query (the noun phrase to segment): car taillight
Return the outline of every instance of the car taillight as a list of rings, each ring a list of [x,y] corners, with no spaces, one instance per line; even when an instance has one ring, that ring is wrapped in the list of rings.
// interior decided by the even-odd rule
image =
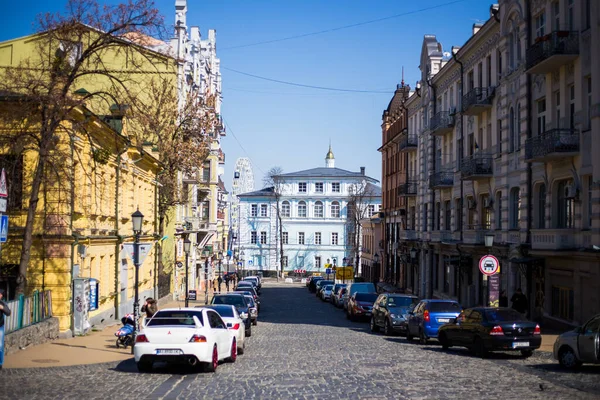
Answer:
[[[490,334],[491,335],[504,335],[504,334],[503,330],[501,326],[495,326],[491,329]]]
[[[206,337],[201,335],[194,335],[190,338],[189,342],[194,343],[206,343],[207,341]]]
[[[541,330],[539,325],[536,325],[536,326],[533,333],[535,335],[541,335]]]
[[[136,343],[145,343],[149,342],[145,334],[140,334],[136,336]]]
[[[428,310],[425,310],[423,316],[425,322],[430,322],[430,314]]]
[[[240,325],[241,324],[237,323],[230,328],[231,329],[235,330],[239,329]]]

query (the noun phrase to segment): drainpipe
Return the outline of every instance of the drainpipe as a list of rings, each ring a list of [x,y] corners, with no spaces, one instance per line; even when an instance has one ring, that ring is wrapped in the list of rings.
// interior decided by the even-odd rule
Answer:
[[[117,238],[115,245],[115,296],[114,300],[115,316],[116,321],[120,319],[119,308],[120,294],[120,258],[121,246],[126,236],[119,235],[119,204],[120,172],[121,166],[120,168],[122,154],[126,152],[128,148],[126,144],[125,149],[118,153],[116,161],[115,182],[115,235]]]
[[[70,311],[70,329],[74,337],[74,298],[73,294],[74,288],[73,282],[74,278],[75,247],[79,244],[79,235],[75,234],[73,231],[74,209],[75,205],[75,179],[74,156],[74,145],[72,136],[70,142],[71,160],[72,170],[71,179],[70,208],[71,206],[70,224],[69,228],[74,240],[71,245],[71,262],[70,275],[71,279],[70,286],[71,290]]]
[[[532,197],[532,191],[533,187],[532,180],[532,162],[527,161],[527,190],[528,198],[527,225],[526,244],[531,244],[532,213],[533,208]],[[526,73],[526,92],[527,114],[527,126],[526,131],[528,139],[532,137],[532,120],[531,116],[532,104],[532,88],[531,75]],[[531,40],[531,7],[529,2],[525,2],[527,27],[526,32],[526,42],[528,47]]]
[[[461,113],[460,114],[460,135],[462,148],[458,150],[460,155],[464,148],[464,128],[462,106],[462,102],[464,83],[464,66],[462,62],[456,57],[456,53],[452,52],[452,57],[460,66],[460,110],[457,109],[457,114]],[[460,192],[460,206],[461,210],[460,215],[461,216],[460,243],[464,242],[463,241],[463,236],[464,228],[463,223],[464,221],[464,217],[463,213],[464,209],[463,205],[464,201],[464,181],[461,173]],[[461,291],[460,285],[462,277],[459,272],[459,289],[456,295],[457,299],[461,300]],[[459,271],[461,267],[462,255],[460,251],[459,245],[457,245],[457,249],[459,252]],[[460,161],[462,163],[462,156]],[[460,165],[457,166],[460,168]]]
[[[429,296],[430,298],[433,297],[433,265],[432,267],[433,258],[431,253],[432,249],[429,249],[427,253],[424,257],[426,265],[429,271],[429,288],[426,287],[425,294]],[[432,218],[431,219],[430,232],[433,232],[436,217],[435,212],[436,208],[435,197],[435,189],[431,189],[431,214]],[[426,82],[431,89],[433,102],[432,111],[433,116],[435,116],[437,112],[437,104],[436,87],[431,84],[431,79],[426,79]],[[436,151],[437,139],[434,135],[432,138],[433,143],[432,150],[432,158],[433,171],[436,172]],[[424,274],[428,274],[426,270]]]

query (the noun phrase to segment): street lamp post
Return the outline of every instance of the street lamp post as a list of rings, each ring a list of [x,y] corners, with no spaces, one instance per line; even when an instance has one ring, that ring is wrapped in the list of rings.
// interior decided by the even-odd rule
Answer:
[[[191,241],[189,239],[186,234],[183,244],[185,255],[185,266],[186,270],[185,275],[185,307],[187,308],[189,305],[189,293],[188,288],[189,276],[189,272],[188,259],[191,245]]]
[[[221,251],[220,250],[218,254],[219,260],[219,278],[222,274],[222,268],[223,252]]]
[[[133,314],[134,312],[134,325],[133,342],[135,343],[137,337],[139,312],[139,269],[140,265],[139,258],[139,250],[140,244],[139,242],[142,229],[144,215],[137,209],[132,215],[133,230],[135,239],[134,244],[134,256],[135,278],[134,301]],[[132,345],[131,350],[132,355],[134,350]]]
[[[484,284],[487,284],[488,298],[488,305],[492,307],[499,307],[500,285],[500,277],[499,273],[494,273],[496,274],[490,276],[484,275]],[[493,233],[486,233],[484,237],[486,247],[490,256],[492,250],[495,236]]]
[[[243,249],[240,254],[241,258],[240,257],[242,264],[242,275],[241,273],[242,277],[244,274],[245,264],[245,260],[244,258],[245,254]]]
[[[411,268],[412,272],[411,277],[411,286],[413,290],[413,294],[415,291],[414,281],[415,269],[415,262],[417,255],[417,251],[415,248],[411,248],[410,250],[411,264]]]
[[[347,269],[346,270],[347,258],[345,257],[344,256],[342,260],[343,276],[343,281],[345,284],[345,281]]]

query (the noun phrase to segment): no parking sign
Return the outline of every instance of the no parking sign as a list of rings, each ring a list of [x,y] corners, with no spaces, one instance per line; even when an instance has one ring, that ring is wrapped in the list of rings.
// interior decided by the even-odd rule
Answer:
[[[480,259],[479,266],[480,271],[485,275],[490,276],[500,273],[500,265],[498,260],[495,256],[491,255],[485,255]]]

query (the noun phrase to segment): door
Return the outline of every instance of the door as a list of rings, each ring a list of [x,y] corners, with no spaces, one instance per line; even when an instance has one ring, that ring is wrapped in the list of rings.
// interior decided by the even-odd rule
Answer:
[[[412,315],[410,315],[409,320],[408,326],[409,332],[410,333],[414,335],[418,335],[419,329],[420,319],[420,315],[422,315],[423,310],[426,304],[422,302],[416,306],[414,310]]]
[[[221,318],[217,313],[212,311],[208,311],[208,316],[209,322],[212,332],[215,336],[217,347],[219,354],[219,358],[228,357],[230,348],[229,341],[229,332],[226,327],[226,325]]]
[[[460,344],[464,343],[464,339],[462,335],[462,330],[465,323],[466,319],[470,314],[472,310],[466,310],[461,312],[456,319],[454,326],[450,329],[445,330],[448,339],[449,339],[454,343]]]
[[[383,326],[385,322],[384,320],[386,315],[387,296],[383,295],[378,298],[378,300],[374,305],[373,313],[373,317],[377,324]]]
[[[466,316],[465,321],[461,326],[459,336],[460,340],[463,344],[470,345],[474,343],[475,338],[480,330],[482,326],[483,318],[481,311],[477,310],[472,310],[471,313]]]
[[[596,362],[600,361],[599,357],[600,323],[600,315],[593,318],[582,328],[582,332],[579,336],[578,343],[579,354],[582,362],[596,363]]]

